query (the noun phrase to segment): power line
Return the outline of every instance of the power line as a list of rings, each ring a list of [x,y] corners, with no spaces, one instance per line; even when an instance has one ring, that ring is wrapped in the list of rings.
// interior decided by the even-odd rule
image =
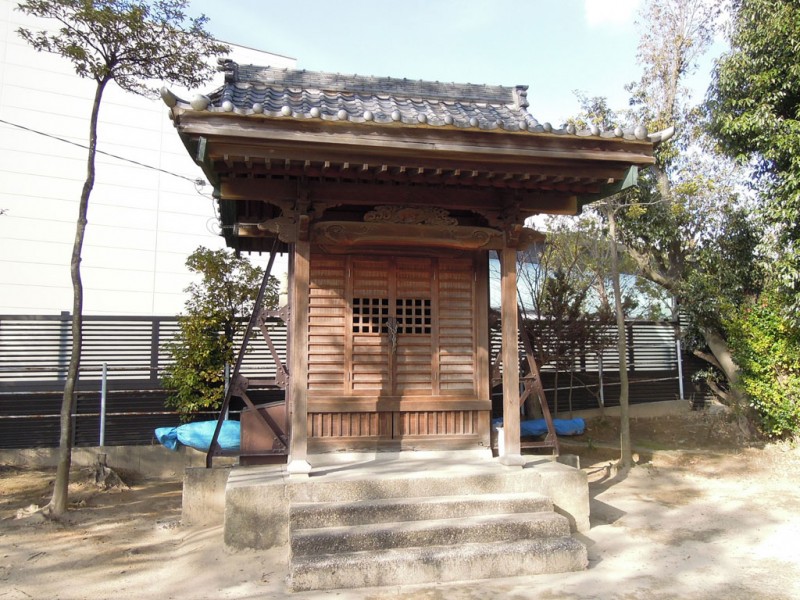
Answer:
[[[97,153],[139,166],[189,181],[197,187],[205,185],[205,182],[198,178],[193,179],[164,169],[143,163],[108,152],[96,148]],[[87,150],[90,148],[87,145],[76,142],[25,126],[0,119],[0,123],[4,124],[62,142]]]

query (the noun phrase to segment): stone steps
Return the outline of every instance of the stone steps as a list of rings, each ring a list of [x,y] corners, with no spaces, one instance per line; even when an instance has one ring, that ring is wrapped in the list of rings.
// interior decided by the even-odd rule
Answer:
[[[417,521],[346,526],[293,531],[292,536],[292,551],[294,556],[312,555],[324,548],[327,554],[347,552],[370,551],[380,551],[385,549],[435,545],[473,543],[523,539],[535,537],[569,536],[569,527],[565,517],[552,513],[520,513],[512,515],[485,515],[451,519],[430,519]]]
[[[298,502],[290,506],[290,586],[293,591],[364,587],[479,579],[571,571],[586,568],[586,547],[571,537],[568,519],[554,512],[549,499],[534,492],[448,496],[373,499],[347,502]]]
[[[471,580],[565,572],[586,569],[586,548],[570,536],[505,542],[472,543],[453,546],[436,546],[390,549],[380,552],[359,552],[298,557],[292,559],[289,584],[292,591],[367,587]]]
[[[498,513],[511,514],[553,511],[552,501],[545,496],[534,493],[490,493],[490,494],[451,496],[435,496],[416,498],[404,498],[399,501],[395,498],[374,499],[351,502],[318,502],[296,503],[292,505],[290,526],[294,529],[304,529],[373,523],[407,521],[422,517],[430,519],[444,519]]]

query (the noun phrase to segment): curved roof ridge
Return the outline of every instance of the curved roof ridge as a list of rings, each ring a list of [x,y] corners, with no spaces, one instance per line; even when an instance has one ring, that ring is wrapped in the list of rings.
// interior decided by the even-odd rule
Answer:
[[[400,78],[346,74],[252,65],[241,65],[229,59],[220,59],[220,70],[226,72],[226,83],[240,83],[247,82],[257,85],[318,89],[322,91],[366,93],[372,95],[388,95],[396,97],[428,99],[435,100],[480,102],[496,105],[511,105],[522,108],[528,105],[526,97],[528,86],[520,85],[514,87],[495,85],[464,83],[451,83]]]

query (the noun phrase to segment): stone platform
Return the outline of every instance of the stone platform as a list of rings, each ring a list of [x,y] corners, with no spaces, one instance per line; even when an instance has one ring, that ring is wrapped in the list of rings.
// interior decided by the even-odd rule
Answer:
[[[342,454],[309,457],[314,467],[309,477],[288,475],[285,465],[279,465],[187,470],[184,489],[184,522],[223,522],[224,542],[230,549],[263,549],[286,546],[291,590],[300,590],[389,585],[408,582],[449,581],[580,570],[586,567],[586,549],[571,537],[571,532],[589,530],[588,484],[584,472],[546,457],[527,456],[523,467],[508,467],[481,453],[424,453]]]

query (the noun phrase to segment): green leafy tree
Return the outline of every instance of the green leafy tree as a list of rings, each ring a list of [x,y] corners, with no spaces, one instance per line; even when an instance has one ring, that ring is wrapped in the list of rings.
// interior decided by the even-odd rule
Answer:
[[[616,238],[636,265],[638,273],[669,292],[688,313],[693,322],[697,346],[692,349],[724,375],[715,389],[725,401],[744,408],[748,403],[737,385],[738,367],[730,347],[721,308],[736,310],[760,284],[755,262],[754,243],[759,234],[757,224],[750,218],[748,198],[737,193],[745,177],[735,164],[718,155],[702,134],[702,110],[693,104],[684,80],[697,69],[697,61],[711,44],[718,29],[721,2],[713,0],[647,0],[639,16],[642,31],[637,57],[642,67],[641,77],[626,88],[631,93],[630,109],[615,114],[603,99],[579,95],[584,112],[576,120],[603,128],[645,126],[650,132],[675,127],[678,134],[657,145],[655,165],[639,174],[639,188],[596,205],[607,225],[612,245]],[[622,415],[622,466],[630,463],[625,419]],[[626,349],[620,345],[620,358],[622,366]],[[725,262],[735,255],[736,264]],[[622,323],[621,310],[617,310],[618,321]],[[620,293],[614,293],[619,305]]]
[[[766,277],[766,292],[746,306],[746,310],[730,317],[735,355],[742,368],[740,388],[750,396],[751,406],[760,414],[762,429],[771,436],[800,432],[798,381],[800,370],[800,225],[800,5],[793,1],[736,0],[733,4],[729,51],[717,62],[707,100],[710,131],[726,154],[752,167],[760,207],[759,216],[766,228],[760,244]]]
[[[205,58],[225,53],[229,48],[214,41],[205,28],[206,17],[188,18],[185,13],[186,0],[28,0],[18,5],[18,10],[30,15],[52,20],[56,28],[36,32],[25,28],[18,29],[19,35],[37,50],[57,54],[71,61],[77,75],[95,81],[95,90],[89,117],[89,145],[86,175],[79,202],[78,215],[71,259],[71,275],[73,287],[72,345],[61,410],[59,459],[52,497],[46,511],[57,517],[66,512],[71,458],[72,420],[82,344],[83,290],[80,267],[82,248],[88,216],[89,201],[95,180],[95,160],[98,138],[97,125],[103,94],[109,84],[114,81],[121,89],[137,94],[151,93],[150,83],[165,81],[188,87],[196,87],[209,80],[214,71]]]
[[[619,215],[619,235],[642,275],[667,289],[691,317],[696,333],[696,354],[709,362],[724,375],[716,389],[724,402],[745,408],[748,402],[737,385],[738,366],[729,346],[727,333],[719,312],[721,308],[737,309],[760,284],[753,241],[759,236],[758,224],[750,215],[752,208],[751,200],[739,193],[746,174],[734,164],[715,152],[711,143],[703,135],[701,110],[693,104],[684,83],[686,77],[696,71],[698,59],[711,43],[717,30],[720,3],[708,0],[649,0],[642,13],[643,36],[640,41],[639,60],[643,67],[641,79],[627,87],[633,96],[628,118],[645,125],[651,131],[674,125],[679,134],[657,148],[655,166],[640,174],[640,186]],[[726,262],[731,255],[737,262]]]
[[[707,102],[711,131],[725,153],[753,165],[764,210],[762,216],[771,229],[768,247],[774,280],[786,303],[786,314],[799,323],[800,295],[800,6],[796,1],[778,0],[735,0],[730,38],[731,50],[717,62]]]
[[[747,305],[744,309],[733,314],[728,323],[731,344],[741,369],[739,384],[749,397],[753,408],[758,414],[762,431],[773,438],[800,433],[800,332],[800,328],[787,323],[783,314],[784,303],[779,293],[767,292]]]
[[[190,255],[185,264],[191,272],[200,276],[200,280],[191,284],[186,290],[189,296],[185,306],[185,314],[179,318],[179,332],[169,348],[173,361],[162,374],[162,385],[170,393],[166,405],[176,408],[185,419],[197,411],[219,409],[224,395],[224,366],[233,362],[235,338],[247,324],[244,318],[251,316],[263,276],[262,269],[226,250],[213,251],[201,246]],[[278,301],[278,281],[272,276],[265,292],[263,308],[274,308]]]
[[[571,382],[574,378],[574,369],[581,357],[594,354],[609,343],[607,332],[608,312],[603,303],[590,297],[597,280],[596,272],[588,265],[590,255],[584,251],[584,239],[580,232],[569,229],[563,220],[550,219],[548,223],[551,230],[546,243],[536,245],[518,254],[518,286],[525,326],[533,347],[537,364],[554,366],[556,390],[553,397],[555,413],[559,412],[558,382],[561,371],[569,371]]]

